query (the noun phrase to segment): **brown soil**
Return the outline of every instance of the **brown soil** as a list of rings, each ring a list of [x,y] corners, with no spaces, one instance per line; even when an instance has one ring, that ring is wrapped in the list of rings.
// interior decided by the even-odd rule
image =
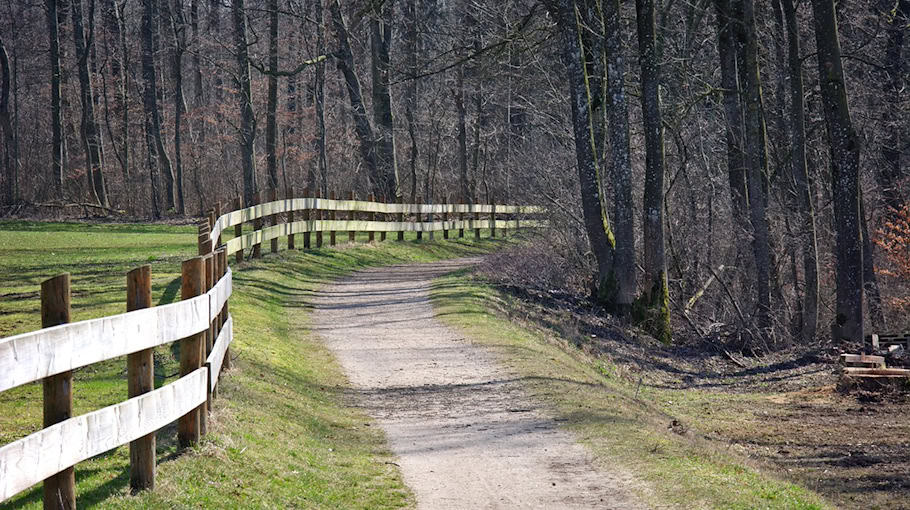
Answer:
[[[471,262],[463,260],[432,264],[380,268],[359,272],[348,278],[326,285],[310,299],[314,308],[313,329],[335,353],[352,383],[355,401],[375,418],[386,434],[407,485],[415,492],[418,508],[434,509],[460,508],[547,509],[600,508],[634,509],[643,507],[628,491],[639,482],[617,468],[609,471],[594,466],[587,451],[540,409],[539,405],[519,387],[517,374],[510,373],[490,350],[473,343],[437,319],[429,300],[430,281]]]
[[[611,320],[579,298],[511,287],[502,290],[515,298],[499,312],[551,333],[575,341],[577,346],[591,355],[612,361],[630,382],[670,390],[701,390],[708,392],[694,404],[673,409],[688,426],[723,447],[738,451],[774,472],[819,492],[833,503],[844,508],[891,509],[910,509],[910,402],[907,382],[852,384],[841,379],[836,350],[820,346],[802,347],[759,357],[744,356],[697,340],[683,346],[665,346]]]

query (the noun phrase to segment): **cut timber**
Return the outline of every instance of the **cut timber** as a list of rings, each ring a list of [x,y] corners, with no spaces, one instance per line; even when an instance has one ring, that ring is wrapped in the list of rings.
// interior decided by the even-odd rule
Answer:
[[[872,376],[877,377],[910,377],[910,369],[892,368],[872,368],[850,367],[844,367],[844,375],[855,377],[868,377]]]
[[[885,358],[881,356],[858,354],[841,354],[840,359],[842,363],[848,366],[859,366],[871,368],[885,368]]]

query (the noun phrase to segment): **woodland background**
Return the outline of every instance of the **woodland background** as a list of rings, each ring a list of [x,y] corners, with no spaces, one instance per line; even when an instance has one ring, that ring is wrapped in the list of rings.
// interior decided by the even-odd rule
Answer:
[[[0,214],[11,216],[95,216],[159,220],[201,215],[213,204],[269,188],[338,192],[426,202],[457,201],[548,205],[553,228],[500,260],[503,282],[543,292],[588,297],[606,312],[636,320],[661,339],[706,338],[749,352],[784,348],[796,342],[859,340],[863,332],[907,328],[910,239],[906,162],[910,153],[909,49],[910,0],[636,0],[372,0],[0,0],[0,157]]]

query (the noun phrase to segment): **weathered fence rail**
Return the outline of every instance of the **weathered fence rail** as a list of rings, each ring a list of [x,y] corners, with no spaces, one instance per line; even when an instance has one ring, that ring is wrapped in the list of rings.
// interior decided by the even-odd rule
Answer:
[[[454,204],[409,204],[307,197],[276,200],[277,192],[257,193],[257,201],[266,195],[271,201],[240,209],[241,199],[232,202],[236,209],[223,214],[219,203],[199,225],[198,242],[199,256],[182,263],[181,302],[152,307],[150,266],[141,267],[127,274],[127,313],[69,324],[70,294],[68,273],[42,283],[42,329],[0,339],[0,392],[41,380],[44,386],[44,429],[0,447],[0,503],[44,480],[45,508],[76,508],[74,465],[124,444],[130,443],[130,485],[135,489],[153,488],[155,473],[155,432],[177,420],[179,444],[184,447],[195,443],[207,430],[207,416],[222,370],[230,367],[230,345],[233,339],[233,320],[227,309],[232,289],[232,273],[228,266],[228,256],[236,253],[238,262],[243,260],[243,250],[250,249],[254,257],[261,256],[261,244],[271,240],[271,252],[278,251],[278,238],[288,236],[288,248],[295,249],[294,234],[304,234],[303,249],[311,248],[311,233],[316,233],[316,246],[321,248],[325,231],[334,245],[337,231],[348,231],[353,242],[356,232],[381,233],[380,240],[385,240],[387,232],[398,232],[397,240],[404,240],[404,232],[442,232],[447,239],[451,230],[462,238],[466,229],[479,238],[481,229],[488,229],[495,238],[497,230],[546,226],[546,222],[533,217],[545,211],[533,206]],[[128,400],[84,415],[72,417],[72,373],[76,369],[127,355]],[[152,348],[180,341],[180,378],[154,390]],[[221,235],[232,226],[234,237],[222,244]],[[254,231],[243,233],[243,224],[252,222]],[[346,219],[335,219],[338,212],[345,213]]]

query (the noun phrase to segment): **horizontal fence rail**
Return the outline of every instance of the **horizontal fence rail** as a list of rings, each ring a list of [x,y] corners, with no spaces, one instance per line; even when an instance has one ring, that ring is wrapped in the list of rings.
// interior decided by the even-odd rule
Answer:
[[[194,444],[207,430],[208,411],[217,392],[220,373],[231,366],[230,346],[233,340],[233,319],[228,310],[234,275],[228,267],[228,255],[235,254],[239,263],[248,248],[253,257],[260,257],[265,241],[271,241],[270,252],[278,252],[278,238],[288,236],[288,249],[295,249],[295,234],[303,234],[303,249],[310,249],[314,233],[316,247],[322,247],[326,231],[331,245],[336,243],[336,233],[347,231],[349,241],[355,241],[355,232],[367,232],[370,243],[392,231],[403,241],[405,232],[430,233],[442,231],[445,239],[455,230],[460,238],[473,229],[475,239],[487,228],[493,237],[510,229],[547,227],[547,221],[535,217],[547,212],[543,207],[487,204],[404,204],[357,200],[352,192],[347,199],[309,197],[278,199],[277,189],[255,195],[256,204],[242,209],[240,199],[233,200],[235,210],[222,214],[219,202],[199,225],[198,242],[199,257],[183,262],[180,302],[152,307],[150,266],[144,266],[128,273],[127,313],[69,324],[70,292],[69,275],[61,275],[42,283],[42,329],[0,339],[0,393],[38,380],[44,383],[44,429],[0,447],[0,503],[44,480],[45,507],[76,508],[73,465],[125,444],[130,444],[130,486],[135,490],[154,488],[155,469],[155,433],[174,421],[178,421],[178,443],[183,447]],[[72,372],[77,369],[127,355],[129,400],[72,418]],[[180,378],[157,389],[153,389],[153,348],[174,342],[180,342]],[[234,236],[222,244],[221,235],[232,226]],[[243,233],[243,223],[252,223],[254,230]]]

